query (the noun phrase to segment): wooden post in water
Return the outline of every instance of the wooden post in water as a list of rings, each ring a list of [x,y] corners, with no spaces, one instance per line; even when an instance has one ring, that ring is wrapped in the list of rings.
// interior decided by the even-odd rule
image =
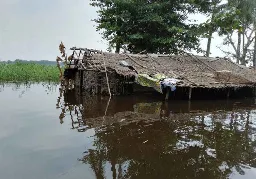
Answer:
[[[253,96],[256,97],[256,86],[254,84],[253,92]]]
[[[227,99],[229,99],[230,95],[230,88],[228,88],[227,95]]]
[[[189,100],[191,100],[192,92],[192,88],[190,86],[189,91]]]
[[[165,100],[168,100],[169,98],[170,91],[170,87],[167,87],[166,89],[166,93]]]
[[[106,67],[104,53],[103,55],[103,60],[105,71],[106,78],[107,84],[109,94],[110,98],[112,96],[110,88],[108,75],[107,72],[107,68]]]
[[[188,111],[190,114],[191,106],[191,101],[189,99],[188,104]]]

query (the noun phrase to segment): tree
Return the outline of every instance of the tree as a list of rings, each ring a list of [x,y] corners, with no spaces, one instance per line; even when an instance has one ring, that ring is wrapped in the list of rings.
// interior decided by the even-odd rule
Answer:
[[[212,0],[209,12],[210,19],[205,22],[207,23],[204,23],[201,25],[204,30],[202,31],[206,31],[207,42],[207,46],[206,55],[208,58],[210,55],[211,44],[213,33],[218,30],[217,29],[216,23],[214,23],[215,17],[218,12],[218,11],[222,5],[218,5],[223,1],[219,0]]]
[[[256,39],[255,37],[254,44],[253,57],[253,66],[256,67]],[[256,22],[254,22],[254,26],[255,36],[256,38]]]
[[[102,32],[103,38],[109,41],[109,45],[116,48],[116,53],[119,53],[122,46],[126,46],[129,51],[133,53],[137,53],[145,50],[151,53],[176,53],[179,49],[186,50],[193,50],[191,49],[199,50],[199,40],[196,25],[187,23],[188,15],[192,13],[201,12],[207,12],[209,7],[209,0],[171,0],[173,1],[165,0],[139,0],[92,0],[91,5],[99,8],[98,12],[99,16],[95,21],[97,24],[97,30]]]
[[[251,0],[230,0],[225,4],[221,5],[213,20],[215,24],[218,28],[219,35],[224,36],[224,40],[223,45],[231,45],[234,52],[226,51],[222,51],[232,57],[236,59],[237,63],[244,65],[252,58],[250,54],[250,48],[255,38],[254,33],[255,29],[253,25],[255,20],[255,9],[256,5],[255,1]],[[234,35],[237,35],[237,40],[234,40]]]
[[[253,11],[252,15],[253,19],[254,35],[255,39],[254,40],[253,58],[253,66],[256,67],[256,3],[254,0],[253,3],[254,3],[252,7],[253,7]]]

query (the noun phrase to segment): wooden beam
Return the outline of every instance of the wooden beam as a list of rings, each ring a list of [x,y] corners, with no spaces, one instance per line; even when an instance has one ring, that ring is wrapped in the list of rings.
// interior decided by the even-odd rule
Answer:
[[[256,97],[256,86],[254,84],[253,89],[253,97]]]
[[[107,70],[105,62],[105,57],[104,55],[103,59],[105,71],[106,78],[107,84],[109,94],[110,98],[112,96],[109,83],[109,78],[108,77]]]
[[[142,65],[135,60],[130,56],[126,54],[125,54],[129,59],[139,66],[143,68],[147,69],[147,67]]]
[[[191,101],[189,99],[188,104],[188,111],[190,114],[191,106]]]
[[[170,91],[170,87],[167,87],[166,89],[166,93],[165,100],[168,100],[169,98]]]
[[[227,99],[229,99],[230,95],[230,88],[226,89],[228,90],[227,93]]]
[[[192,94],[192,88],[190,86],[189,91],[189,100],[191,100]]]

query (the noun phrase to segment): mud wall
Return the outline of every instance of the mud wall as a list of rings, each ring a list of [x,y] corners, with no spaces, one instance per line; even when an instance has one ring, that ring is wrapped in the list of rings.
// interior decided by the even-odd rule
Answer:
[[[79,89],[81,94],[92,96],[90,95],[108,95],[108,86],[105,71],[89,70],[79,70],[75,75],[75,86]],[[156,92],[151,88],[147,88],[139,86],[134,83],[134,79],[125,77],[118,75],[115,71],[108,70],[108,79],[110,88],[112,95],[125,95],[137,93],[142,94],[150,93],[153,96],[159,96],[164,99],[165,95]],[[248,87],[241,88],[236,88],[238,89],[232,88],[215,89],[201,88],[193,88],[192,93],[192,100],[203,99],[227,99],[238,98],[251,97],[255,96],[254,88]],[[189,92],[189,88],[183,87],[177,87],[176,91],[170,93],[169,100],[181,99],[188,100]]]
[[[105,72],[94,70],[81,70],[76,73],[75,78],[75,86],[79,88],[82,88],[82,91],[91,95],[95,95],[99,94],[104,95],[108,95],[108,86]],[[123,77],[117,74],[116,72],[109,70],[107,74],[108,76],[108,80],[110,88],[112,95],[132,94],[133,92],[133,79]]]
[[[74,80],[74,84],[76,87],[80,87],[82,84],[82,80],[81,79],[83,71],[79,70],[78,70],[75,75]]]

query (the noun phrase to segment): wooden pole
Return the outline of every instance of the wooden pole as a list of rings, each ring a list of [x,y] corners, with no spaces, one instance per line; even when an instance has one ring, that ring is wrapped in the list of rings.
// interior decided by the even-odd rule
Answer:
[[[191,100],[192,92],[192,88],[190,86],[189,91],[189,100]]]
[[[147,68],[146,69],[148,68],[144,66],[139,63],[130,56],[127,54],[125,54],[128,58],[134,62],[134,63],[143,68]]]
[[[167,87],[166,89],[166,93],[165,100],[168,100],[169,98],[170,91],[170,87]]]
[[[104,65],[106,78],[108,88],[109,96],[111,97],[112,96],[110,88],[109,81],[108,77],[107,72],[105,61],[105,57],[103,57]]]
[[[256,97],[256,86],[254,84],[253,91],[253,97]]]
[[[111,100],[111,96],[110,96],[106,106],[105,111],[103,118],[102,125],[103,125],[105,121],[105,117],[106,117],[109,106]]]
[[[228,88],[227,95],[227,99],[229,99],[230,95],[230,88]]]
[[[189,99],[188,104],[188,111],[190,114],[191,106],[191,101]]]

